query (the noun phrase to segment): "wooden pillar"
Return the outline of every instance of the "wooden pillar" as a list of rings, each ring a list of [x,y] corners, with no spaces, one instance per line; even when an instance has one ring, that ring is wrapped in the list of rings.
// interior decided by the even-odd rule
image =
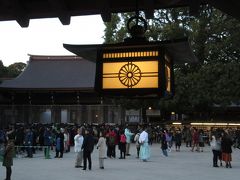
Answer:
[[[53,106],[51,110],[51,119],[53,120],[50,120],[54,123],[61,123],[61,107],[59,106]]]
[[[91,106],[87,106],[87,120],[86,120],[88,124],[91,124],[92,122],[92,107]]]
[[[81,122],[82,124],[88,122],[86,121],[87,119],[87,109],[88,109],[86,105],[84,105],[83,107],[82,105],[81,112]]]
[[[82,122],[81,121],[82,113],[81,109],[82,111],[82,106],[81,105],[77,105],[76,108],[76,122],[77,124],[81,124]]]
[[[104,123],[108,123],[108,106],[103,106],[103,115]]]

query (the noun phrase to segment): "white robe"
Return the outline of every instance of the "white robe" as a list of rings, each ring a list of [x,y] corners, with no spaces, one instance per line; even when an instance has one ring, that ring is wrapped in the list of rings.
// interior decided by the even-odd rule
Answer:
[[[76,152],[80,152],[82,147],[83,141],[83,136],[78,134],[74,137],[74,151]]]
[[[148,133],[145,131],[144,131],[140,134],[139,141],[141,143],[148,143]]]
[[[140,134],[139,141],[142,145],[140,147],[140,159],[144,161],[148,160],[150,157],[150,151],[148,143],[148,133],[145,131],[144,131]]]

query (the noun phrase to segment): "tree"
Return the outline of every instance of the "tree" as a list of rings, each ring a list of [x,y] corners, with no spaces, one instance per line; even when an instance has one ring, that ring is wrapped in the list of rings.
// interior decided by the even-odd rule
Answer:
[[[4,77],[7,73],[7,69],[6,68],[3,64],[2,60],[0,60],[0,78]]]
[[[13,64],[12,64],[7,67],[8,73],[8,77],[16,77],[25,69],[26,65],[26,64],[21,62],[17,62]]]
[[[19,62],[12,64],[7,67],[4,66],[1,60],[0,61],[0,79],[7,78],[12,78],[16,77],[25,69],[26,65],[25,63]]]

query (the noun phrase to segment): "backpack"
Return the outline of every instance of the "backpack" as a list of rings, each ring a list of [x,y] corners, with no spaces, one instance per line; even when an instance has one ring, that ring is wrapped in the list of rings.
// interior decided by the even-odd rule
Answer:
[[[126,143],[126,137],[123,133],[120,137],[120,142],[122,143]]]

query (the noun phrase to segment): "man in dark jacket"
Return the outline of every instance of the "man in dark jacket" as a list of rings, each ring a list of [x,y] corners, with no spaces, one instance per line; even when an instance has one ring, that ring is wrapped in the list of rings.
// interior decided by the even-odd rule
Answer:
[[[43,145],[45,146],[44,151],[45,158],[50,158],[49,151],[50,151],[51,141],[51,137],[52,139],[51,134],[49,127],[46,127],[43,134]]]
[[[64,129],[61,128],[60,131],[57,131],[56,138],[56,154],[55,158],[63,158],[64,144],[64,133],[63,135]],[[59,155],[60,152],[60,157]]]
[[[33,153],[32,148],[33,150],[32,145],[33,147],[33,141],[34,137],[33,132],[31,128],[27,127],[26,129],[26,133],[24,139],[24,145],[28,147],[26,147],[27,152],[27,156],[25,156],[31,158],[33,157]]]
[[[86,170],[87,164],[87,159],[88,161],[88,166],[90,171],[92,167],[91,156],[92,151],[93,153],[94,145],[94,138],[92,134],[92,130],[91,129],[87,129],[86,128],[85,133],[84,139],[82,147],[83,151],[83,157],[84,165],[83,170]]]

